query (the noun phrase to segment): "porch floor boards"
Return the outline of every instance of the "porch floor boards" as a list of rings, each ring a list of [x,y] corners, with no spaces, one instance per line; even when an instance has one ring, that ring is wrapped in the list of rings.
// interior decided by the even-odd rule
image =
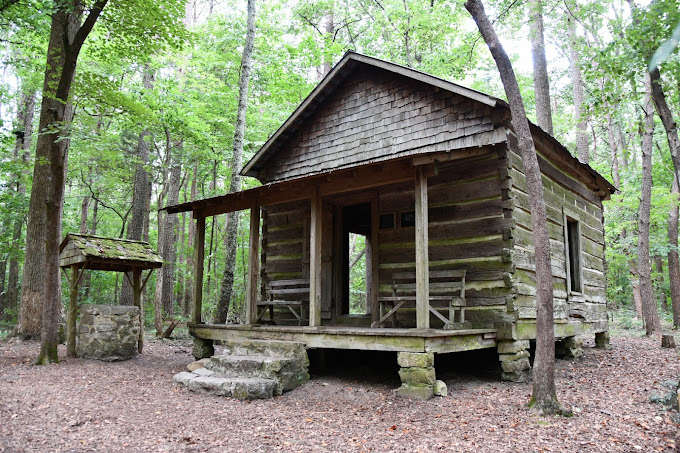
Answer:
[[[199,338],[215,340],[228,340],[249,339],[294,341],[303,343],[309,348],[349,349],[385,351],[430,352],[441,353],[458,352],[477,349],[496,347],[496,329],[468,329],[460,330],[356,327],[336,326],[321,326],[317,327],[301,326],[235,325],[189,324],[190,333]]]

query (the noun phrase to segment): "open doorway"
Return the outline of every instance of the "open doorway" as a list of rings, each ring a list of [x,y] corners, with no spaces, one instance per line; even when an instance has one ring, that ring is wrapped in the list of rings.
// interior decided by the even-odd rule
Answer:
[[[368,314],[367,303],[367,294],[366,261],[366,236],[359,234],[349,233],[349,308],[349,314]]]
[[[342,207],[342,261],[341,265],[342,271],[342,280],[340,286],[342,290],[342,314],[349,315],[370,315],[369,295],[370,277],[370,245],[371,223],[371,203],[364,203]]]

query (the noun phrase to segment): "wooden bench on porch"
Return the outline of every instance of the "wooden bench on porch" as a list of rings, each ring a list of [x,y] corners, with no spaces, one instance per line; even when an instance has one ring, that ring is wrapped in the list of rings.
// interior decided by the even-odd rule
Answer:
[[[309,279],[290,279],[288,280],[274,280],[269,282],[267,286],[268,299],[257,303],[258,311],[257,322],[260,322],[264,314],[269,311],[269,321],[274,323],[274,307],[287,307],[298,322],[299,326],[305,319],[304,306],[309,302]]]
[[[444,323],[444,329],[453,329],[455,320],[455,312],[459,310],[459,323],[465,323],[465,309],[466,305],[465,294],[465,282],[466,270],[448,270],[444,271],[429,271],[429,311]],[[392,326],[396,328],[396,312],[401,308],[411,308],[415,305],[416,295],[416,274],[412,272],[400,272],[392,275],[392,296],[379,297],[380,315],[379,320],[373,323],[371,327],[382,327],[387,319],[392,318]],[[448,318],[439,311],[448,311]],[[389,311],[385,312],[389,305]]]

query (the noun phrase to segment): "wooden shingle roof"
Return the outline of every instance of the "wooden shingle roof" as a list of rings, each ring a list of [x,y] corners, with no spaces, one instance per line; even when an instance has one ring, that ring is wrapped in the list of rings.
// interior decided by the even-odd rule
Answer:
[[[292,136],[312,118],[320,106],[357,70],[361,71],[367,68],[375,68],[425,84],[450,93],[456,94],[491,108],[508,105],[505,101],[478,91],[471,89],[423,72],[383,60],[354,52],[349,50],[293,113],[267,141],[241,171],[241,175],[246,176],[258,177],[258,173]]]
[[[85,264],[86,269],[125,272],[130,271],[134,268],[148,269],[161,268],[163,261],[150,244],[146,242],[73,233],[68,233],[60,245],[59,267],[66,267],[76,264]]]

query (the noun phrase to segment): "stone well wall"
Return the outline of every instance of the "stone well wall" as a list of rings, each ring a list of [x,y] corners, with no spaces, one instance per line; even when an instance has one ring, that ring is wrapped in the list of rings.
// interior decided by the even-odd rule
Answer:
[[[82,314],[78,328],[77,355],[84,358],[89,358],[107,361],[126,360],[138,354],[139,319],[139,309],[134,306],[100,305],[83,305],[81,310]]]

